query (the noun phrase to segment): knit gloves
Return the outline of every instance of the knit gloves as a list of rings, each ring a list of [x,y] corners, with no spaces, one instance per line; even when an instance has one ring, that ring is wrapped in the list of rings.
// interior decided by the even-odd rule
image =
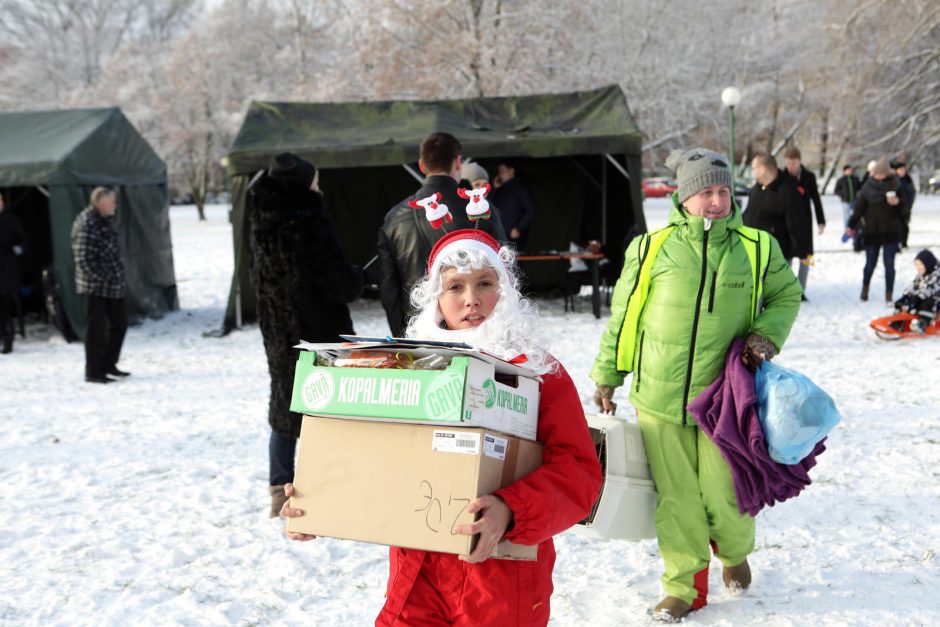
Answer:
[[[597,384],[593,399],[594,402],[602,412],[606,411],[603,400],[608,401],[611,415],[616,412],[617,405],[611,400],[614,394],[616,388],[612,386]]]
[[[743,361],[748,368],[755,371],[760,365],[763,359],[771,360],[776,355],[776,350],[773,343],[768,339],[762,336],[752,333],[747,337],[742,356]]]

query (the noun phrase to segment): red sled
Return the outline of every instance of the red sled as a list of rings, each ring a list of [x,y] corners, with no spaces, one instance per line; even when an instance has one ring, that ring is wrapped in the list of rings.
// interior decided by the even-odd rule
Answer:
[[[913,321],[918,319],[917,315],[906,312],[900,312],[892,315],[876,319],[870,322],[870,326],[879,338],[886,340],[898,340],[910,338],[918,338],[935,337],[940,335],[940,322],[937,318],[922,332],[912,329],[911,325]]]

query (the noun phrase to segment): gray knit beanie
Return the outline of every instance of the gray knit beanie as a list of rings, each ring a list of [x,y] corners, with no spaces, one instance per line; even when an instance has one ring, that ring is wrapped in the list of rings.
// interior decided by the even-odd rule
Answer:
[[[467,160],[462,165],[461,174],[461,178],[471,182],[482,179],[488,181],[490,180],[489,175],[486,170],[482,166],[475,162]]]
[[[727,159],[721,154],[702,148],[695,148],[686,151],[676,150],[672,151],[666,161],[666,165],[675,172],[678,185],[678,198],[680,203],[702,190],[712,185],[725,185],[732,188],[732,178]]]

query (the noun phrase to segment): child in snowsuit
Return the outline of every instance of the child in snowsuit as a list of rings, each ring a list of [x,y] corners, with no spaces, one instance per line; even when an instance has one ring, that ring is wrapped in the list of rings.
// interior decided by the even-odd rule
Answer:
[[[410,296],[416,313],[407,326],[407,338],[463,342],[506,360],[518,359],[542,377],[537,438],[544,446],[542,466],[507,487],[473,500],[466,510],[481,513],[476,523],[455,526],[453,533],[480,534],[475,551],[466,556],[392,547],[385,605],[376,620],[376,625],[463,625],[514,626],[547,625],[555,555],[552,537],[586,517],[597,498],[602,476],[576,387],[564,369],[546,350],[535,334],[538,317],[534,305],[520,295],[518,273],[512,251],[481,230],[462,229],[444,235],[431,250],[426,276],[416,284]],[[497,543],[504,538],[520,545],[538,545],[537,561],[488,559]],[[281,514],[294,517],[303,513],[285,504]],[[309,535],[287,534],[293,539],[310,539]]]
[[[934,322],[940,299],[940,272],[936,258],[927,248],[918,253],[915,259],[915,266],[918,273],[913,282],[905,291],[902,297],[894,303],[896,310],[914,313],[918,314],[918,320],[911,327],[916,331],[922,332]]]

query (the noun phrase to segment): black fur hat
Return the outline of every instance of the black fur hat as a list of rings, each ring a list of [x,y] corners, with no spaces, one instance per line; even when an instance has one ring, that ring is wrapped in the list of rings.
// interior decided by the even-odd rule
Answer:
[[[301,186],[305,189],[310,189],[317,171],[313,164],[289,152],[276,155],[272,160],[267,174],[270,178],[281,181],[292,186]]]

